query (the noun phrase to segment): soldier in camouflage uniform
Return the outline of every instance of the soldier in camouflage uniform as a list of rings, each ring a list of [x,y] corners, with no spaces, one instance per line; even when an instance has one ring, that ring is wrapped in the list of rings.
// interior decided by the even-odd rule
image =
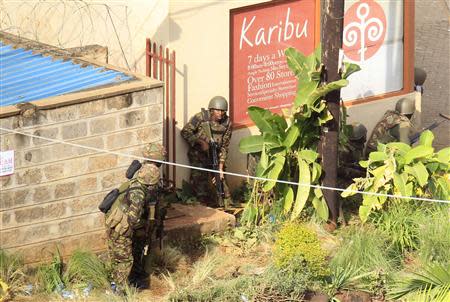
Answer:
[[[409,137],[416,131],[410,120],[415,110],[414,100],[403,98],[396,102],[395,111],[387,111],[382,118],[377,124],[374,129],[367,144],[365,152],[366,157],[372,152],[377,150],[378,143],[386,144],[387,143],[396,141],[410,144],[410,140]]]
[[[156,165],[149,163],[144,163],[133,179],[123,184],[119,190],[123,194],[120,194],[106,214],[105,221],[108,243],[109,254],[113,270],[112,277],[116,284],[123,287],[129,280],[132,285],[136,285],[137,278],[148,278],[148,274],[143,270],[142,263],[143,250],[148,234],[146,232],[149,221],[149,204],[155,204],[157,197],[157,190],[160,174],[159,169]]]
[[[364,176],[364,172],[359,165],[359,161],[363,159],[364,146],[366,141],[367,135],[367,129],[363,124],[359,123],[353,123],[350,125],[350,133],[348,137],[348,142],[339,151],[339,163],[338,176],[344,181],[342,182],[350,181],[354,178]]]
[[[232,132],[230,119],[226,114],[228,107],[228,103],[224,97],[216,96],[210,100],[208,107],[208,111],[204,109],[200,112],[194,115],[181,131],[181,135],[189,145],[188,156],[191,165],[196,167],[207,168],[211,168],[211,160],[209,157],[209,144],[210,140],[214,140],[219,146],[218,154],[219,156],[219,171],[224,171]],[[214,174],[192,169],[190,177],[190,182],[198,200],[212,206],[218,206],[218,198],[213,181]],[[224,201],[225,207],[231,203],[230,193],[223,174],[221,173],[225,196]],[[210,200],[212,196],[215,196],[214,200]]]

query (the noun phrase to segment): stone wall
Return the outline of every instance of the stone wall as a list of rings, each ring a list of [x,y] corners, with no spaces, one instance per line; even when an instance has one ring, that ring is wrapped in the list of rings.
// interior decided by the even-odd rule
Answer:
[[[17,251],[23,254],[27,263],[32,263],[46,260],[58,246],[63,255],[67,255],[77,247],[82,247],[96,251],[105,249],[103,215],[97,208],[106,193],[125,180],[125,171],[132,159],[127,157],[95,151],[74,146],[21,135],[1,132],[1,151],[15,150],[15,171],[13,175],[0,177],[0,247],[10,252]],[[39,110],[33,113],[11,116],[0,120],[1,127],[81,145],[122,153],[140,155],[140,150],[145,143],[162,141],[163,88],[160,87],[48,110]]]

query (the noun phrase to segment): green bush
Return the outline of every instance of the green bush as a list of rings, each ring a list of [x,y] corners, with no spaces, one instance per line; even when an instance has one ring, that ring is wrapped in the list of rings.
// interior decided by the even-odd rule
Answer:
[[[320,278],[325,276],[328,274],[326,258],[326,253],[321,246],[316,233],[305,226],[297,223],[288,223],[283,226],[278,234],[277,238],[274,245],[274,257],[275,265],[279,268],[284,268],[293,265],[293,262],[301,262],[305,269],[308,270],[313,278]]]
[[[101,288],[105,287],[109,285],[108,277],[108,273],[106,267],[94,253],[78,249],[74,251],[69,260],[64,274],[64,278],[65,284],[71,284],[75,287],[84,287],[91,283],[94,288]]]
[[[449,291],[450,287],[450,264],[425,264],[419,271],[410,273],[399,273],[395,281],[389,291],[390,298],[395,299],[402,299],[406,298],[406,301],[434,301],[440,302],[449,301],[450,295]],[[419,297],[421,299],[413,300],[413,296],[415,298]]]

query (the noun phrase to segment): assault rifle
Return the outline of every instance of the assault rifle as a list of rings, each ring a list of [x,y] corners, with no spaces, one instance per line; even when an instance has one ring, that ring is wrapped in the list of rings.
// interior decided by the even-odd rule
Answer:
[[[224,199],[225,195],[224,190],[223,183],[220,176],[219,167],[219,146],[217,142],[213,140],[211,125],[209,121],[202,122],[202,127],[206,133],[207,138],[208,136],[209,150],[209,156],[210,165],[211,169],[218,171],[214,173],[215,184],[219,207],[224,207]]]
[[[432,130],[436,128],[438,126],[445,121],[446,121],[450,120],[450,117],[447,115],[440,113],[440,116],[444,117],[444,119],[440,121],[437,122],[437,121],[434,122],[430,125],[424,128],[419,132],[414,134],[409,137],[410,141],[411,145],[412,144],[418,141],[422,133],[427,130]]]
[[[211,139],[209,143],[209,155],[211,162],[211,169],[219,171],[219,160],[218,151],[219,147],[217,143],[213,140]],[[224,206],[224,199],[225,195],[222,180],[220,176],[220,173],[216,172],[214,175],[215,183],[219,206]]]

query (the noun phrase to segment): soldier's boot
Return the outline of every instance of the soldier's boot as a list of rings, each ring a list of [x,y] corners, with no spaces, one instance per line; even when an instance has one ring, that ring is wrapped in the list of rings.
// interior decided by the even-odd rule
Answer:
[[[131,281],[130,280],[130,285],[139,290],[149,289],[150,287],[150,278],[148,277],[144,278],[137,278]]]

